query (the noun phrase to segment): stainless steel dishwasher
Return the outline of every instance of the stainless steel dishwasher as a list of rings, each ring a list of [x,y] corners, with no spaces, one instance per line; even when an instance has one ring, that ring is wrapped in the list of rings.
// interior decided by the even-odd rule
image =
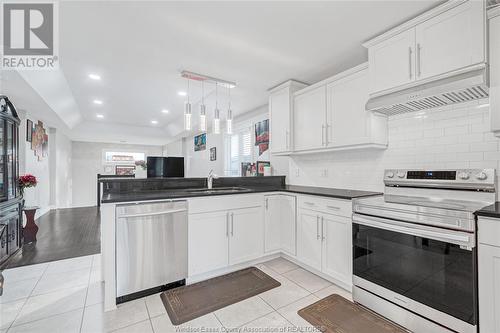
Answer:
[[[184,285],[188,269],[188,244],[187,201],[166,201],[162,202],[116,205],[116,286],[117,303],[120,303],[180,285]]]

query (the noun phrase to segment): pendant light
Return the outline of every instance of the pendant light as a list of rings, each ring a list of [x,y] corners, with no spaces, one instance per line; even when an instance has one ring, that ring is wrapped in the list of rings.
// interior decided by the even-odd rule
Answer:
[[[200,105],[200,111],[199,126],[199,130],[203,132],[205,132],[207,128],[206,115],[206,107],[204,103],[204,81],[201,81],[202,87],[202,97]]]
[[[187,82],[187,101],[185,102],[184,109],[184,129],[187,130],[191,130],[191,124],[192,112],[190,100],[189,101],[190,92],[189,87],[190,89],[189,81],[190,81],[188,77]]]
[[[216,100],[214,112],[213,127],[213,133],[216,134],[220,134],[220,112],[218,108],[218,84],[216,81]]]
[[[226,126],[227,134],[232,134],[232,121],[233,119],[231,107],[231,88],[228,84],[228,106],[227,115]]]

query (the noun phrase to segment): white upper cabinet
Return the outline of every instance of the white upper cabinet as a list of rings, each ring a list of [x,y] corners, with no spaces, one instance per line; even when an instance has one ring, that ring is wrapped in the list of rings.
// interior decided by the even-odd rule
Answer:
[[[294,81],[288,81],[270,90],[269,104],[270,124],[270,146],[271,152],[275,154],[286,153],[292,150],[293,146],[291,130],[292,132],[292,117],[291,115],[293,102],[292,97],[293,92],[294,92],[305,87],[307,85]]]
[[[310,150],[318,149],[325,147],[326,119],[326,85],[321,85],[314,88],[307,88],[294,94],[294,107],[293,111],[294,123],[294,145],[295,151]]]
[[[500,136],[500,6],[489,12],[490,17],[489,22],[489,37],[490,83],[490,111],[491,129],[495,134],[496,136]]]
[[[375,94],[385,91],[402,89],[417,81],[427,79],[451,72],[460,70],[470,66],[486,62],[485,47],[486,30],[485,21],[485,8],[484,1],[468,0],[470,1],[449,1],[363,44],[368,49],[370,73],[370,94]]]
[[[415,31],[413,29],[402,32],[397,35],[369,48],[370,92],[382,91],[394,87],[406,84],[412,82],[415,78]]]
[[[344,147],[367,144],[377,144],[383,147],[387,144],[387,117],[365,111],[365,106],[368,99],[368,70],[362,65],[359,71],[331,83],[327,87],[327,94],[328,98],[327,109],[327,136],[326,145],[329,147]]]
[[[424,79],[476,64],[481,63],[485,61],[485,19],[484,21],[485,14],[483,1],[469,1],[420,24],[416,28],[417,79]]]

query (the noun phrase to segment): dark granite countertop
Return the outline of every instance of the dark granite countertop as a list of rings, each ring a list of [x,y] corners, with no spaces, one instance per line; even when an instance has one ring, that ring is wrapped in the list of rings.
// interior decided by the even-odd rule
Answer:
[[[102,197],[102,203],[114,203],[140,201],[168,199],[199,197],[227,195],[247,194],[252,193],[277,192],[285,192],[302,194],[350,200],[354,198],[377,195],[381,195],[383,193],[377,192],[341,189],[304,186],[288,185],[280,186],[241,186],[247,190],[236,192],[210,193],[198,192],[192,192],[192,189],[185,188],[179,189],[149,190],[114,193],[104,193]]]
[[[500,202],[495,202],[494,204],[487,206],[475,212],[476,215],[478,216],[482,216],[496,218],[500,218]]]

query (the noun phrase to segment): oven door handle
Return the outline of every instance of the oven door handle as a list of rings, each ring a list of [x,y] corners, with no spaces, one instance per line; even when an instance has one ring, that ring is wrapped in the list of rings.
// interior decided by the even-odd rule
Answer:
[[[475,239],[474,234],[458,231],[444,229],[416,224],[381,218],[369,216],[365,216],[357,214],[353,214],[353,223],[406,234],[423,238],[427,238],[461,246],[461,248],[465,248],[470,250],[475,247]]]

